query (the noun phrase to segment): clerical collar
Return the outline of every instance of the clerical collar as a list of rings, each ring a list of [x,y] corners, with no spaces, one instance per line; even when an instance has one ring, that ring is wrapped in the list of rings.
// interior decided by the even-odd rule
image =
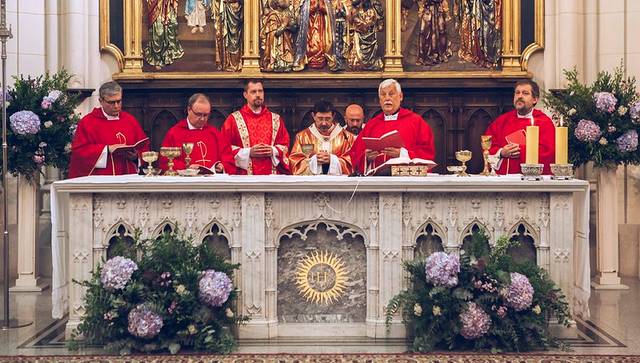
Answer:
[[[521,114],[517,113],[518,118],[524,118],[533,119],[533,112],[534,110],[533,107],[529,113],[525,115],[519,115]]]
[[[253,113],[256,115],[260,115],[258,114],[262,113],[263,109],[262,106],[257,112],[252,109],[250,106],[249,108],[252,112]]]
[[[119,113],[118,116],[112,116],[105,113],[103,108],[101,106],[101,110],[103,114],[107,120],[117,120],[121,119],[119,117]]]
[[[399,111],[399,109],[397,112],[391,115],[384,115],[384,120],[387,121],[394,121],[398,119]]]
[[[199,130],[203,129],[203,127],[199,128],[197,128],[191,124],[191,123],[188,118],[187,116],[187,121],[188,129],[191,130]]]

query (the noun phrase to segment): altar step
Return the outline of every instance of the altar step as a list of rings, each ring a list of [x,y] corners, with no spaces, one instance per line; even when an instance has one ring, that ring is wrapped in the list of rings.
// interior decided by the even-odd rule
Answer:
[[[359,337],[328,337],[284,337],[272,339],[239,339],[237,353],[402,353],[407,351],[409,342],[405,339],[394,338],[388,339],[379,339]]]

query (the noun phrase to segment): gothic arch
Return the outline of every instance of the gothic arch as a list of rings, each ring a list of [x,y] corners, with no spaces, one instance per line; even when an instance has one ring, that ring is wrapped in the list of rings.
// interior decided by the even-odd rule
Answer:
[[[480,140],[480,136],[483,135],[486,129],[493,119],[492,114],[483,108],[479,108],[470,115],[465,124],[466,131],[464,134],[465,140],[464,144],[472,151],[473,155],[482,156],[482,150]],[[475,157],[466,165],[469,165],[468,173],[479,173],[483,167],[483,161],[481,157]]]
[[[123,220],[121,219],[114,223],[105,235],[105,237],[102,243],[103,248],[106,250],[106,254],[105,258],[110,258],[113,254],[113,249],[116,245],[119,240],[124,244],[124,248],[127,249],[131,247],[135,244],[134,233],[134,228]]]
[[[416,232],[412,241],[414,249],[414,258],[419,257],[426,257],[434,252],[440,251],[444,251],[446,236],[442,227],[430,218],[426,222],[421,225]]]
[[[229,260],[231,260],[231,235],[223,224],[216,219],[214,219],[204,227],[199,237],[195,242],[197,244],[206,243],[219,254]]]
[[[369,244],[369,241],[366,237],[365,233],[358,227],[354,225],[340,221],[321,219],[319,220],[303,221],[284,227],[278,234],[275,243],[276,248],[279,248],[280,240],[284,237],[292,238],[297,235],[304,241],[308,238],[308,234],[309,232],[318,230],[318,226],[322,224],[326,226],[327,231],[333,231],[336,235],[337,240],[341,240],[348,235],[353,238],[360,236],[363,240],[366,248]]]
[[[167,219],[165,219],[155,228],[151,235],[151,239],[156,239],[160,237],[166,232],[175,232],[177,228],[177,224]]]
[[[524,220],[520,220],[511,228],[508,235],[511,240],[516,240],[520,243],[517,247],[512,247],[508,250],[508,254],[511,255],[514,260],[520,262],[528,261],[533,263],[537,263],[538,249],[540,242],[537,231],[528,223]]]

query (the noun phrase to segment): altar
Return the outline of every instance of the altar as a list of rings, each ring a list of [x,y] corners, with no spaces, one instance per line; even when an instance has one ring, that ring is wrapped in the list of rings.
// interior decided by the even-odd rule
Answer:
[[[137,232],[144,238],[155,238],[165,231],[178,229],[193,237],[193,243],[209,243],[232,262],[241,264],[233,281],[239,292],[237,311],[249,317],[249,322],[238,327],[238,338],[267,340],[290,337],[403,338],[406,332],[399,316],[393,320],[388,331],[385,325],[385,305],[408,283],[401,261],[421,258],[437,250],[458,253],[474,230],[485,229],[491,245],[501,236],[516,237],[529,242],[529,257],[545,268],[567,297],[575,316],[587,317],[590,279],[588,234],[589,184],[583,180],[554,181],[546,177],[541,181],[521,181],[519,175],[495,177],[476,176],[464,177],[433,175],[426,177],[251,176],[146,177],[132,175],[119,177],[95,176],[55,182],[51,189],[53,272],[53,318],[68,316],[67,335],[77,326],[84,311],[82,287],[73,282],[88,279],[93,268],[107,256],[110,242],[119,237],[131,237]]]

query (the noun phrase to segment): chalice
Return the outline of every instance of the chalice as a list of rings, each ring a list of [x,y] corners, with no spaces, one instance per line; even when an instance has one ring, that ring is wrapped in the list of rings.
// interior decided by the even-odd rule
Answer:
[[[155,170],[153,166],[153,162],[157,161],[158,157],[158,152],[154,151],[147,151],[141,153],[143,161],[147,162],[148,166],[145,170],[145,176],[152,176],[155,174]]]
[[[194,147],[194,143],[190,142],[186,142],[182,144],[182,148],[186,156],[185,157],[185,169],[189,169],[191,160],[190,154],[192,153]]]
[[[466,163],[467,161],[471,160],[472,156],[472,152],[468,150],[462,150],[460,151],[456,151],[455,156],[456,156],[456,160],[460,161],[462,163],[461,167],[462,169],[458,175],[459,176],[469,176],[469,174],[465,172],[467,168]]]
[[[182,151],[181,147],[160,147],[160,154],[164,157],[168,158],[168,168],[163,175],[168,176],[175,176],[179,174],[173,169],[174,165],[173,159],[180,156]]]
[[[301,146],[301,150],[302,152],[305,156],[307,160],[307,164],[308,166],[304,174],[307,175],[312,175],[309,164],[309,160],[313,153],[314,149],[315,148],[313,144],[302,144]]]
[[[491,174],[490,170],[489,155],[489,149],[491,148],[492,140],[492,136],[490,135],[481,135],[481,145],[483,152],[484,167],[482,172],[480,174],[485,176],[489,176]]]

